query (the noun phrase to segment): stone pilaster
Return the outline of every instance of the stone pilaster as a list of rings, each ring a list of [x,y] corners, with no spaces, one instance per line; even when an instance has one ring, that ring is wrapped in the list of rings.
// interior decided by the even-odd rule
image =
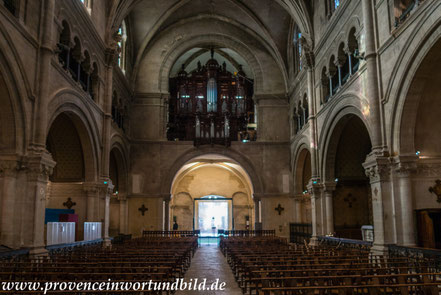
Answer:
[[[333,203],[333,194],[335,190],[336,186],[335,183],[326,183],[323,185],[322,194],[322,198],[324,202],[325,211],[324,226],[325,230],[324,235],[330,235],[334,233],[334,224]]]
[[[19,239],[17,228],[16,228],[14,207],[18,196],[16,191],[17,179],[17,174],[20,168],[20,164],[19,161],[11,159],[1,159],[0,162],[0,244],[13,248],[15,248]]]
[[[365,96],[369,101],[369,108],[367,113],[366,111],[367,118],[370,124],[372,149],[375,150],[383,150],[382,135],[382,128],[381,103],[379,95],[378,75],[377,66],[377,55],[375,37],[376,39],[373,10],[373,1],[361,1],[363,14],[363,20],[365,35],[365,58],[367,70],[365,79],[366,83],[365,88]]]
[[[120,225],[119,232],[125,234],[129,233],[128,232],[128,205],[127,196],[124,194],[120,194],[122,193],[118,194],[119,207]]]
[[[117,51],[117,46],[115,42],[105,51],[106,65],[106,70],[105,74],[106,80],[104,97],[103,106],[104,112],[103,135],[102,143],[103,145],[101,175],[105,178],[109,176],[110,154],[111,127],[112,115],[111,116],[112,108],[113,86],[113,69],[116,61]]]
[[[26,167],[27,181],[27,188],[25,198],[23,201],[23,207],[24,211],[22,227],[22,236],[23,246],[31,249],[31,253],[36,254],[43,253],[45,252],[44,233],[44,226],[46,202],[46,191],[49,178],[56,163],[53,160],[51,155],[47,153],[30,155],[22,165]]]
[[[42,23],[41,27],[42,31],[40,48],[38,79],[37,86],[38,84],[38,97],[36,102],[36,106],[35,118],[33,127],[34,131],[33,141],[34,149],[40,152],[45,150],[48,125],[48,104],[50,95],[49,91],[50,83],[49,79],[50,75],[52,57],[54,53],[55,43],[53,39],[53,32],[55,0],[45,0],[44,14],[42,14]]]
[[[317,211],[316,200],[320,198],[321,186],[318,181],[319,180],[313,179],[311,179],[307,186],[308,191],[310,195],[311,201],[311,214],[312,232],[312,236],[310,241],[310,245],[317,245],[318,240],[317,239],[318,232],[317,231]]]
[[[395,206],[397,230],[397,244],[405,246],[416,246],[415,231],[414,209],[413,204],[414,202],[412,192],[412,177],[418,168],[416,162],[419,157],[412,155],[414,156],[400,156],[394,159],[395,165],[395,172],[398,182],[398,194],[395,194]]]
[[[310,146],[311,160],[311,168],[312,178],[318,179],[319,175],[318,170],[318,135],[316,115],[316,105],[317,107],[315,96],[315,79],[314,75],[315,67],[314,60],[315,62],[312,46],[308,44],[303,37],[301,40],[304,63],[303,63],[307,71],[307,82],[308,110],[309,116],[308,120],[309,124]]]
[[[99,201],[100,183],[94,182],[85,182],[87,183],[83,183],[83,192],[84,190],[87,196],[87,201],[86,218],[87,222],[98,222],[100,221],[99,214]]]
[[[303,195],[296,195],[293,200],[294,202],[294,221],[297,223],[301,223],[302,221],[302,199]]]
[[[164,214],[163,219],[164,223],[164,229],[162,229],[166,231],[170,230],[170,224],[169,226],[170,218],[170,196],[163,198],[164,210]]]
[[[103,195],[104,199],[104,218],[103,230],[104,228],[103,235],[104,243],[106,246],[111,244],[110,243],[109,237],[110,215],[110,197],[112,194],[114,189],[114,185],[113,185],[111,180],[106,178],[103,182],[100,193]]]
[[[366,174],[370,180],[372,195],[372,203],[374,234],[374,251],[382,252],[386,251],[386,244],[395,244],[395,222],[393,218],[392,186],[391,183],[391,166],[389,158],[378,156],[372,153],[367,156],[366,160],[363,164]]]

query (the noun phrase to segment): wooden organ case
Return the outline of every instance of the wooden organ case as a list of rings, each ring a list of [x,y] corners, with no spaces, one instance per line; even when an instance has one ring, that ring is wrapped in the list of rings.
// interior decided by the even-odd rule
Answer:
[[[185,71],[184,65],[176,78],[170,78],[170,90],[171,98],[169,102],[169,112],[167,136],[169,141],[176,141],[181,140],[194,141],[195,146],[207,144],[216,144],[229,146],[232,141],[256,141],[256,132],[249,126],[254,126],[254,104],[252,99],[253,91],[253,81],[248,79],[240,66],[236,74],[227,71],[225,61],[221,67],[213,57],[215,53],[212,49],[210,59],[203,67],[199,61],[197,68],[189,74]]]

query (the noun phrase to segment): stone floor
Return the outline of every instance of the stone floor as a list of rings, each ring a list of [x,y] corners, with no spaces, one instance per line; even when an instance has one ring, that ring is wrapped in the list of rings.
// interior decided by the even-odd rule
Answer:
[[[188,282],[192,279],[194,282],[197,277],[198,281],[198,285],[205,278],[207,279],[206,286],[210,288],[212,283],[219,279],[219,284],[223,282],[226,283],[224,291],[216,290],[218,291],[196,291],[198,290],[191,291],[187,290],[183,291],[178,291],[174,294],[181,295],[191,295],[195,294],[214,295],[224,294],[233,295],[243,295],[235,280],[231,270],[225,258],[216,244],[212,244],[208,245],[203,245],[197,250],[195,255],[192,260],[190,268],[186,272],[184,280]]]

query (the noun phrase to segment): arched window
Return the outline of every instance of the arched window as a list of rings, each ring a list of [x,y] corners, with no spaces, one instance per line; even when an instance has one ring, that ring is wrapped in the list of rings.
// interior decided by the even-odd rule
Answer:
[[[325,103],[329,100],[330,94],[330,86],[329,79],[327,75],[327,70],[325,66],[322,70],[321,80],[322,88],[322,98],[321,103]]]
[[[301,103],[299,100],[298,105],[298,116],[299,130],[303,128],[304,124],[304,114],[303,109],[301,105]]]
[[[299,132],[300,128],[300,124],[298,115],[297,110],[296,106],[295,108],[294,106],[293,115],[293,126],[294,134],[297,134]]]
[[[345,51],[346,51],[344,43],[341,43],[338,50],[337,64],[341,82],[342,85],[345,84],[351,74],[350,68],[350,64],[349,59]]]
[[[68,69],[69,67],[70,60],[71,40],[70,42],[71,34],[70,29],[68,23],[65,21],[62,22],[63,29],[60,35],[59,40],[58,46],[59,50],[58,58],[64,69]]]
[[[358,71],[360,61],[359,57],[359,53],[358,42],[355,35],[356,29],[352,28],[350,31],[348,42],[348,58],[349,56],[351,74],[352,74]]]
[[[333,96],[337,91],[340,86],[341,86],[339,76],[338,68],[337,68],[335,63],[336,61],[335,56],[333,55],[330,60],[329,65],[329,70],[328,75],[330,82],[330,96]]]
[[[294,68],[296,73],[299,72],[302,68],[302,59],[301,61],[302,51],[301,42],[302,34],[299,29],[300,28],[296,25],[295,24],[294,31],[294,35],[293,42],[294,46],[293,47],[294,51],[293,58],[294,64]]]
[[[309,108],[307,99],[307,95],[305,94],[303,99],[302,104],[304,111],[304,119],[305,125],[308,121],[309,117]]]
[[[87,10],[89,14],[91,14],[92,8],[92,0],[80,0],[83,5],[84,5]]]
[[[125,73],[126,67],[126,57],[127,37],[127,29],[125,21],[123,20],[120,27],[119,28],[118,33],[119,37],[118,44],[119,50],[118,61],[118,65],[121,69],[123,73]]]

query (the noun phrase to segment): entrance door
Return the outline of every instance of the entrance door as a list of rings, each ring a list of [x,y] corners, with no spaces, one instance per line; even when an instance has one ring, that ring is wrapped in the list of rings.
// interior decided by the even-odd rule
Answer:
[[[233,200],[217,196],[209,196],[199,199],[195,199],[195,217],[194,215],[195,230],[200,230],[202,236],[217,236],[219,230],[232,230],[232,201]]]
[[[434,248],[441,249],[441,210],[437,209],[428,209],[426,210],[421,210],[417,211],[417,218],[418,234],[419,246],[426,248]]]

